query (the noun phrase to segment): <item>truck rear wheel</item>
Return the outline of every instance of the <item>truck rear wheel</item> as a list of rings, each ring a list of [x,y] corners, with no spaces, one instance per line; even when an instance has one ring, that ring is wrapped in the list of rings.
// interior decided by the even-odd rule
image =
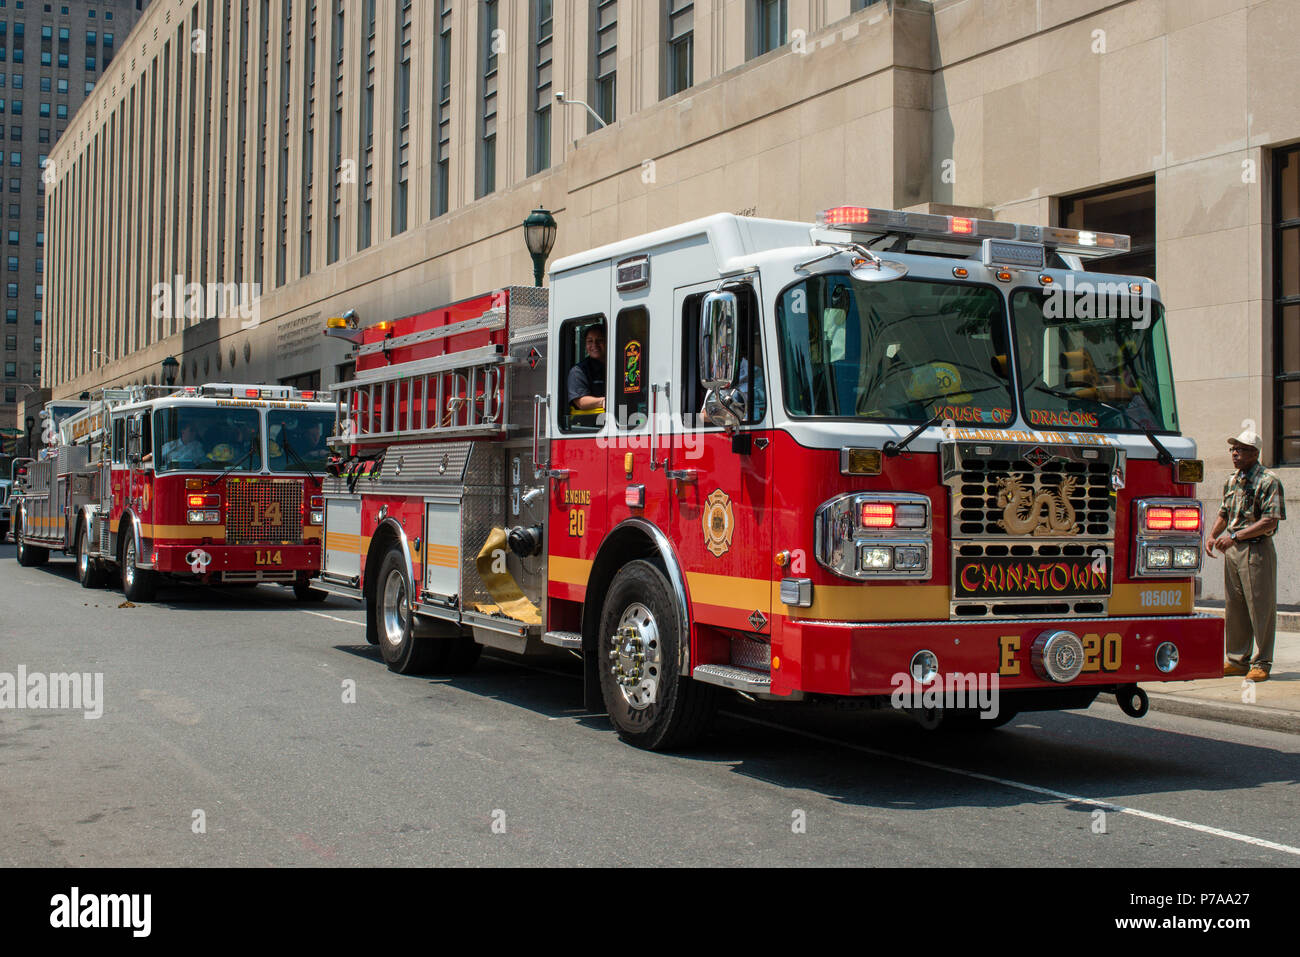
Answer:
[[[623,741],[651,751],[688,747],[707,732],[716,709],[717,695],[715,687],[696,682],[679,672],[683,644],[688,641],[687,622],[681,621],[669,583],[660,569],[645,561],[635,561],[622,568],[613,579],[602,610],[598,635],[598,670],[603,699],[611,720]]]
[[[153,572],[136,567],[137,555],[134,536],[130,534],[128,525],[128,531],[124,533],[123,557],[121,565],[121,579],[123,592],[127,600],[136,603],[146,603],[152,601],[156,592],[157,581]]]
[[[460,635],[459,630],[450,624],[441,630],[438,625],[420,620],[411,612],[409,598],[412,591],[406,572],[404,555],[400,547],[394,546],[389,550],[381,564],[372,612],[381,653],[390,670],[401,674],[458,673],[472,669],[482,649],[472,638]]]
[[[30,545],[25,540],[25,528],[20,521],[16,527],[15,538],[18,565],[25,567],[36,567],[44,565],[48,561],[49,555],[48,549]]]
[[[89,537],[87,528],[84,524],[79,528],[77,543],[77,563],[78,579],[83,588],[92,589],[100,588],[104,583],[104,575],[103,570],[98,560],[91,557],[89,547]]]

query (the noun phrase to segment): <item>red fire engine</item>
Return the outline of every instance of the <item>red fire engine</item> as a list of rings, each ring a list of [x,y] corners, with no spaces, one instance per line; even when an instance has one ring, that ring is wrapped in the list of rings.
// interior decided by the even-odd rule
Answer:
[[[1203,533],[1194,442],[1179,433],[1163,308],[1154,283],[1082,269],[1082,260],[1127,250],[1127,236],[851,206],[828,211],[814,224],[716,216],[571,256],[553,264],[550,291],[513,287],[368,329],[341,318],[326,331],[357,344],[356,379],[336,386],[338,458],[326,483],[324,588],[366,602],[368,636],[396,672],[468,669],[483,645],[529,655],[568,649],[584,659],[589,706],[607,712],[625,740],[650,749],[684,745],[704,731],[721,688],[768,700],[851,698],[887,705],[900,688],[961,690],[963,680],[997,679],[1000,719],[986,722],[952,696],[903,698],[923,724],[991,727],[1022,711],[1087,707],[1100,692],[1112,692],[1129,715],[1145,714],[1148,699],[1137,684],[1219,675],[1223,624],[1192,610]]]
[[[323,502],[320,494],[335,408],[316,394],[282,386],[220,384],[178,388],[149,386],[101,390],[82,410],[49,425],[42,457],[19,464],[13,523],[19,564],[41,565],[53,550],[76,555],[81,585],[98,588],[115,571],[128,600],[150,601],[162,576],[214,584],[276,582],[293,586],[300,599],[321,595],[310,585],[319,568]]]

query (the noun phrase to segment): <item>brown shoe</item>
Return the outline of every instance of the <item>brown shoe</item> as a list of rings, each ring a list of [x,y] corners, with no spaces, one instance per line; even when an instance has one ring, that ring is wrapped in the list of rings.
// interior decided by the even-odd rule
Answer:
[[[1246,665],[1227,659],[1224,664],[1223,669],[1223,677],[1231,677],[1246,676],[1249,670]]]
[[[1269,672],[1255,665],[1246,676],[1246,679],[1253,682],[1261,682],[1269,680]]]

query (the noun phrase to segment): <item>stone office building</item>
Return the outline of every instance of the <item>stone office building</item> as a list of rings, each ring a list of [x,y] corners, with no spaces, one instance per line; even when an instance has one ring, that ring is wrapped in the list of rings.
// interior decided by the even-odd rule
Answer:
[[[181,359],[181,381],[274,381],[327,385],[348,373],[346,351],[318,335],[324,319],[353,308],[368,323],[532,278],[519,224],[533,207],[548,207],[561,224],[555,256],[717,211],[806,220],[833,204],[973,207],[1001,219],[1130,233],[1135,246],[1122,268],[1158,278],[1168,307],[1183,428],[1201,442],[1209,473],[1203,491],[1213,508],[1228,462],[1224,440],[1252,419],[1289,489],[1300,491],[1300,347],[1300,0],[302,0],[154,0],[50,157],[44,383],[60,398],[103,384],[156,381],[165,356]],[[261,293],[253,310],[236,309],[240,288]],[[1285,561],[1300,557],[1285,526],[1279,540]],[[1285,575],[1283,600],[1300,601],[1300,583]],[[1210,595],[1222,588],[1217,562],[1205,575]]]
[[[25,423],[17,415],[19,403],[39,394],[45,333],[46,235],[43,164],[79,107],[111,65],[120,45],[140,14],[144,0],[63,0],[59,3],[36,0],[3,0],[0,4],[0,176],[0,228],[3,232],[4,257],[3,348],[0,361],[0,451],[15,447],[15,435]]]

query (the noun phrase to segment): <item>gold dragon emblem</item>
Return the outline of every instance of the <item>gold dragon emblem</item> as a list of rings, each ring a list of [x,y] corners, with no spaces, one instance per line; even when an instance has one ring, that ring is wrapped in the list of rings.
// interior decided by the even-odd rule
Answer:
[[[1003,516],[998,525],[1012,535],[1046,535],[1073,536],[1079,533],[1075,510],[1070,500],[1077,482],[1073,476],[1063,477],[1057,489],[1045,489],[1036,493],[1013,475],[998,479],[998,507],[1003,509]]]

